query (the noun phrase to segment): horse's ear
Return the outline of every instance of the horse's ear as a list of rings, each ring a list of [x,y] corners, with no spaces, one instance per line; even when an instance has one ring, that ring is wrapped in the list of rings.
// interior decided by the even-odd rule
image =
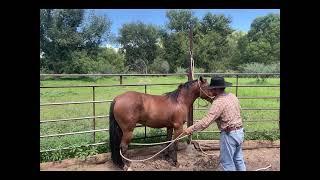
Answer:
[[[201,83],[206,83],[207,81],[207,79],[206,79],[201,76],[200,75],[199,81],[200,79]]]
[[[200,78],[199,78],[202,83],[206,81],[205,80],[201,75]]]

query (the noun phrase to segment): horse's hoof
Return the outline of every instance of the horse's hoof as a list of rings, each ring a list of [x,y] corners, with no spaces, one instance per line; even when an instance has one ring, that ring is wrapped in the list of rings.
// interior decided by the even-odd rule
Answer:
[[[169,160],[170,165],[176,167],[177,168],[181,165],[177,162],[175,162],[171,160],[170,162]]]
[[[163,157],[166,161],[172,160],[171,159],[171,158],[168,154],[164,154]]]
[[[173,161],[171,157],[169,156],[164,156],[164,160],[165,160],[171,164],[173,163]]]
[[[167,160],[171,166],[179,167],[179,163],[176,161],[175,161],[170,158],[171,159],[167,159]]]
[[[128,171],[132,171],[134,170],[130,167],[126,170]]]
[[[164,157],[169,157],[169,154],[167,152],[163,152],[162,155]]]
[[[123,168],[124,171],[130,171],[131,168],[129,166],[125,165]]]

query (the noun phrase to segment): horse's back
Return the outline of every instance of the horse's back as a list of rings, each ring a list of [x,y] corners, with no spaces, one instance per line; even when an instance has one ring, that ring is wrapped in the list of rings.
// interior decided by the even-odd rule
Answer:
[[[129,91],[120,95],[115,98],[116,102],[115,107],[116,111],[118,114],[118,119],[127,124],[139,123],[144,124],[150,127],[166,127],[170,123],[174,109],[170,100],[164,96],[158,95],[152,95],[133,91]]]
[[[139,92],[133,91],[128,91],[124,93],[117,96],[116,96],[115,100],[117,101],[119,99],[135,100],[140,99],[138,100],[145,101],[152,100],[161,101],[163,98],[163,96],[159,95],[153,95]]]
[[[133,91],[128,91],[126,92],[121,94],[115,97],[115,99],[127,96],[136,96],[142,94],[144,94],[139,92]]]
[[[120,103],[122,107],[125,108],[132,108],[141,111],[136,112],[137,113],[144,110],[151,108],[155,111],[154,107],[159,107],[156,109],[162,108],[162,106],[167,106],[168,104],[163,96],[156,95],[152,95],[138,92],[134,91],[128,91],[116,97],[115,100],[117,103],[119,107]]]

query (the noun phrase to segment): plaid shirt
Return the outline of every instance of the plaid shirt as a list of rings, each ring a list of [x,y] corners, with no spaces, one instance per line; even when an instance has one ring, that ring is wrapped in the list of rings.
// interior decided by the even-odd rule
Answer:
[[[192,132],[196,131],[200,131],[206,128],[215,121],[217,122],[217,127],[218,125],[219,130],[223,130],[228,127],[237,127],[242,126],[242,119],[240,113],[240,108],[241,110],[240,104],[238,99],[235,95],[231,93],[226,93],[228,94],[223,94],[216,96],[209,111],[205,117],[200,121],[189,127],[189,128]]]

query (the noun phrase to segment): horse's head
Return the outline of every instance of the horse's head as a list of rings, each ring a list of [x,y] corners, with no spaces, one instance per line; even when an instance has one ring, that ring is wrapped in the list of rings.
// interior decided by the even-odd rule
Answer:
[[[200,78],[195,80],[189,81],[183,84],[180,84],[176,90],[168,93],[166,93],[166,96],[177,102],[180,96],[180,99],[182,99],[182,102],[186,102],[188,105],[189,101],[192,103],[193,103],[195,99],[196,99],[199,97],[208,101],[208,102],[212,102],[213,96],[212,92],[209,90],[208,89],[209,84],[208,84],[207,80],[200,76]]]
[[[208,89],[209,85],[206,79],[204,79],[201,75],[200,78],[197,80],[198,84],[199,93],[199,97],[206,100],[211,103],[212,103],[214,96],[215,95],[214,92]]]

